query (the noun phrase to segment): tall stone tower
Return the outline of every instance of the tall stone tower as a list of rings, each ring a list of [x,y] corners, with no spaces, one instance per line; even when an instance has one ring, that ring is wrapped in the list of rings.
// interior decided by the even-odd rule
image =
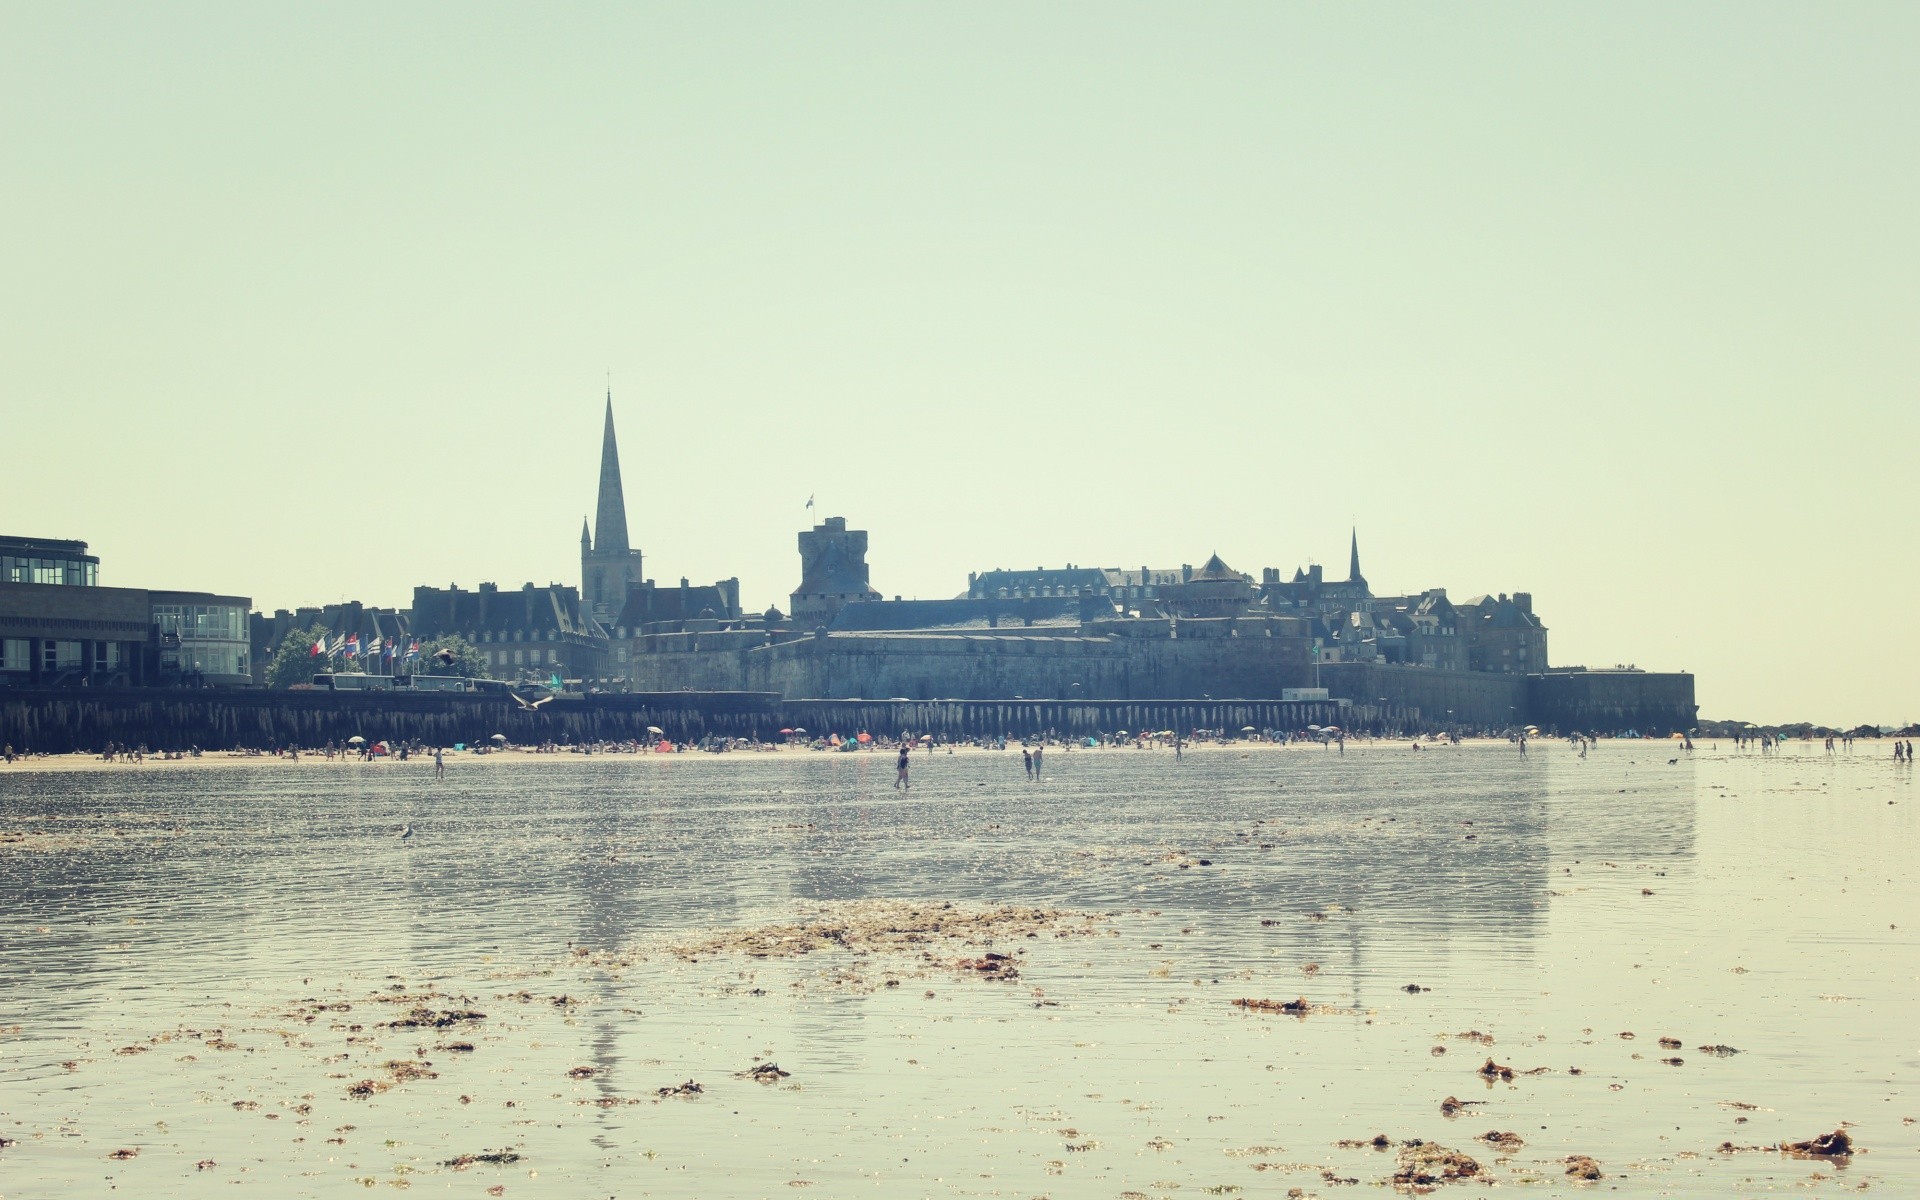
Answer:
[[[624,607],[628,584],[643,581],[642,552],[630,546],[610,392],[605,413],[602,455],[596,513],[591,536],[583,519],[582,542],[582,599],[596,620],[606,624],[612,622]]]
[[[811,530],[798,533],[798,544],[802,560],[802,582],[790,595],[791,612],[796,625],[825,626],[847,604],[879,600],[881,595],[870,586],[866,559],[868,535],[865,530],[848,530],[845,517],[831,517]]]

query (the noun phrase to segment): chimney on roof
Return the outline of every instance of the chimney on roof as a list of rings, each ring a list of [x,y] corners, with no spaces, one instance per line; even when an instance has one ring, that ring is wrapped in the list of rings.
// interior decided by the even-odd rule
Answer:
[[[1515,592],[1512,598],[1515,605],[1528,615],[1532,615],[1532,608],[1531,593]]]

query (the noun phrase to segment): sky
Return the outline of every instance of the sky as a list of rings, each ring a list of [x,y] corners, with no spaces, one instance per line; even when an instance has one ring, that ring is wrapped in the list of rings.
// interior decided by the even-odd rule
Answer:
[[[1214,551],[1242,572],[1320,562],[1342,576],[1352,527],[1375,591],[1531,592],[1556,663],[1694,671],[1703,717],[1857,723],[1920,720],[1914,525],[1920,309],[1920,5],[1563,4],[54,5],[0,2],[0,532],[88,540],[107,584],[237,592],[266,610],[342,600],[405,606],[415,585],[578,581],[579,524],[594,502],[604,395],[613,392],[632,536],[661,583],[739,577],[747,607],[788,606],[801,527],[830,514],[870,531],[872,581],[886,596],[954,596],[972,569],[1201,563]]]

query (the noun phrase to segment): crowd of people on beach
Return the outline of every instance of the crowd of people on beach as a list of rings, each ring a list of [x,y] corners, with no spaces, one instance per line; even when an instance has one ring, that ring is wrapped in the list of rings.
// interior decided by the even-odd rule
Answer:
[[[648,736],[583,742],[544,741],[516,746],[499,734],[471,743],[436,744],[422,739],[370,741],[358,736],[307,747],[288,745],[228,750],[224,757],[274,757],[297,761],[304,755],[329,761],[370,763],[430,756],[443,775],[447,752],[487,755],[509,750],[524,754],[623,755],[802,751],[844,753],[897,752],[897,789],[907,790],[912,752],[953,754],[956,749],[998,751],[1019,748],[1026,778],[1039,780],[1046,750],[1171,750],[1176,759],[1195,744],[1317,745],[1330,754],[1344,755],[1349,741],[1370,745],[1382,738],[1332,727],[1285,730],[1116,731],[1091,734],[1065,734],[1052,730],[1020,737],[1003,734],[942,737],[929,733],[876,734],[863,730],[850,734],[810,735],[804,730],[782,730],[779,737],[709,735],[678,741],[649,726]],[[146,744],[108,741],[96,757],[103,762],[130,765],[201,758],[206,752],[198,745],[155,751]],[[1776,755],[1791,742],[1811,744],[1811,735],[1790,739],[1775,730],[1731,734],[1734,752]],[[1462,745],[1463,734],[1447,729],[1413,736],[1408,744],[1413,751]],[[1601,734],[1577,731],[1564,736],[1568,746],[1583,760],[1600,742]],[[1820,743],[1826,755],[1854,752],[1857,733],[1824,735]],[[1478,734],[1479,738],[1502,737],[1525,756],[1536,729]],[[51,755],[7,745],[0,749],[0,760],[7,764]],[[1895,762],[1914,763],[1914,741],[1895,735],[1892,747]],[[1672,735],[1681,754],[1692,754],[1697,747],[1690,733]]]

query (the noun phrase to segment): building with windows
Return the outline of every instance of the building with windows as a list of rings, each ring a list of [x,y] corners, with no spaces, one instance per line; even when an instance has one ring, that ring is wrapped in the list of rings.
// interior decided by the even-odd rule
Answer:
[[[423,642],[455,635],[474,645],[487,661],[491,677],[504,680],[527,679],[543,683],[556,674],[563,679],[595,679],[606,675],[607,637],[573,587],[553,583],[543,587],[528,583],[515,590],[503,590],[489,581],[476,589],[416,587],[410,615],[411,634]]]
[[[148,593],[156,662],[160,680],[203,685],[252,685],[250,620],[250,598],[191,592],[154,591]]]
[[[0,536],[0,582],[77,586],[98,586],[99,558],[86,554],[87,543],[83,541]]]
[[[252,682],[247,598],[207,593],[99,587],[99,559],[86,553],[86,542],[0,536],[0,685],[44,687],[176,685],[183,686],[242,685]]]

